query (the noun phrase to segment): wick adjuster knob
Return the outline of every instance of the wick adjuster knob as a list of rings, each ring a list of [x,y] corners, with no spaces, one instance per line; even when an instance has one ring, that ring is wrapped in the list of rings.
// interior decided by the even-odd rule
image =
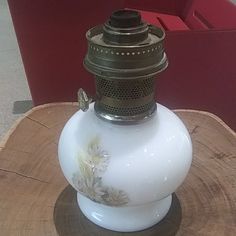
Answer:
[[[89,104],[92,102],[92,98],[89,98],[85,91],[81,88],[78,91],[78,100],[79,108],[84,112],[86,112],[89,108]]]

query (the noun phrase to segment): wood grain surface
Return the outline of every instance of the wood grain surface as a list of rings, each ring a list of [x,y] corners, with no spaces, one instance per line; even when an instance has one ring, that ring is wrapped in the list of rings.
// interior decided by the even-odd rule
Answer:
[[[72,103],[61,103],[40,106],[33,109],[14,125],[0,144],[0,236],[49,236],[53,235],[68,236],[74,235],[81,236],[137,235],[154,236],[182,235],[191,236],[199,235],[236,236],[236,134],[216,116],[206,112],[186,110],[176,110],[177,115],[181,117],[191,134],[194,154],[192,167],[186,180],[173,196],[172,206],[166,218],[156,226],[144,231],[133,233],[118,233],[103,229],[88,221],[81,213],[76,203],[76,193],[67,183],[60,169],[57,157],[57,147],[60,132],[70,116],[78,110],[77,105]]]

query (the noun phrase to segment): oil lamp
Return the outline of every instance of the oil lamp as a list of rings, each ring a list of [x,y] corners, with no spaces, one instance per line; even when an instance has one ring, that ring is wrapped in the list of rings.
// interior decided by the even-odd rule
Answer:
[[[113,13],[108,21],[101,26],[96,26],[88,31],[86,36],[88,41],[88,51],[84,61],[85,68],[95,76],[96,88],[96,98],[94,103],[81,88],[78,93],[80,110],[71,117],[61,133],[58,152],[61,168],[68,182],[76,189],[79,208],[88,219],[100,226],[115,231],[128,232],[142,230],[152,226],[164,218],[170,207],[172,199],[172,194],[183,181],[188,173],[192,159],[192,146],[190,137],[187,130],[181,120],[169,109],[155,102],[154,90],[157,74],[166,69],[168,62],[163,46],[163,42],[165,35],[162,29],[147,24],[143,22],[138,12],[129,10],[120,10]]]

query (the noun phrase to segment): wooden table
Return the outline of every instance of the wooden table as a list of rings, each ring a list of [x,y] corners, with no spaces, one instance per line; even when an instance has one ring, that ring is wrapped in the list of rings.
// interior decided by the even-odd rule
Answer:
[[[183,184],[174,195],[172,206],[167,216],[162,222],[148,230],[134,233],[118,233],[100,228],[87,220],[80,212],[76,203],[76,193],[67,183],[61,172],[57,157],[57,148],[59,135],[65,123],[72,114],[78,110],[77,104],[69,103],[59,103],[36,107],[30,111],[19,121],[12,128],[0,144],[0,236],[7,236],[49,236],[54,235],[67,236],[72,235],[85,236],[98,235],[102,236],[113,235],[137,235],[154,236],[183,235],[192,236],[197,235],[204,236],[208,235],[221,236],[236,236],[236,135],[225,123],[215,116],[206,112],[187,110],[177,110],[176,113],[182,118],[192,136],[194,156],[193,163],[189,175]]]

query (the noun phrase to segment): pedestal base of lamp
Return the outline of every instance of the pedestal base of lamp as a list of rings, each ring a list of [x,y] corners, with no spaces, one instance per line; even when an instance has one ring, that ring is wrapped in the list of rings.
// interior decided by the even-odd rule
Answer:
[[[152,226],[159,222],[165,217],[168,212],[171,205],[172,197],[171,195],[159,201],[154,202],[139,206],[119,207],[111,207],[96,203],[78,193],[77,198],[79,206],[84,215],[91,221],[96,224],[104,228],[115,231],[126,232],[138,231],[143,230]]]

